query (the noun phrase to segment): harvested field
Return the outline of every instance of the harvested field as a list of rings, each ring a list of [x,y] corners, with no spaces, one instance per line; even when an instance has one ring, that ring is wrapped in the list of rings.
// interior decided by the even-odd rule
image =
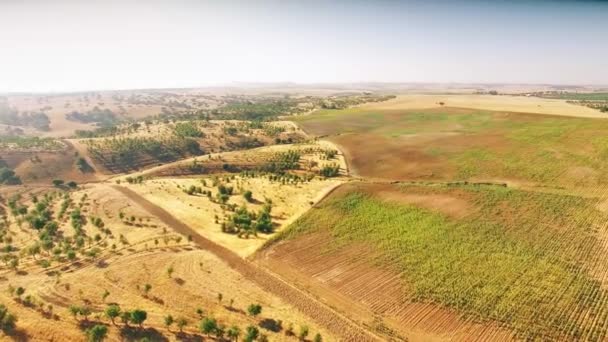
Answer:
[[[594,109],[575,105],[567,102],[566,99],[552,99],[532,97],[505,95],[479,95],[473,94],[441,95],[435,94],[431,95],[410,94],[399,96],[393,100],[378,104],[374,103],[365,104],[360,107],[365,108],[372,108],[381,110],[438,108],[443,106],[450,107],[469,108],[483,110],[541,114],[593,118],[607,118],[606,114]]]

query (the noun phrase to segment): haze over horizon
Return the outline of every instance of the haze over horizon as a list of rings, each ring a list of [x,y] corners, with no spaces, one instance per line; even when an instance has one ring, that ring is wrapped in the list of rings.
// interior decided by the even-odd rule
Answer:
[[[449,1],[289,1],[266,0],[260,1],[154,0],[143,3],[132,0],[95,2],[68,0],[0,0],[0,92],[70,91],[104,89],[196,87],[236,82],[255,83],[352,83],[369,82],[392,83],[490,83],[599,85],[608,83],[608,45],[604,44],[608,31],[605,15],[608,11],[608,3],[600,1],[503,1],[491,3],[473,0]]]

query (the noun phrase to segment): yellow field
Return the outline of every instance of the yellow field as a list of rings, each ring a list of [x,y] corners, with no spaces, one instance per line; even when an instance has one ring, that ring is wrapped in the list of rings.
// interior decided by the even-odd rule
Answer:
[[[604,118],[608,117],[607,115],[597,110],[590,108],[567,103],[565,100],[537,98],[537,97],[514,96],[508,95],[477,95],[469,94],[447,95],[425,95],[413,94],[411,95],[399,95],[396,99],[380,103],[373,103],[361,105],[361,108],[371,108],[379,110],[397,110],[435,108],[442,107],[441,103],[446,107],[454,107],[500,111],[543,114],[559,115],[566,116],[596,118]]]

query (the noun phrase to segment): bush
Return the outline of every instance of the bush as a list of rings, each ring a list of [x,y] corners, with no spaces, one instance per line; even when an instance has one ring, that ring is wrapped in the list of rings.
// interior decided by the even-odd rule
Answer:
[[[9,312],[5,305],[1,304],[0,305],[0,330],[1,330],[6,333],[11,332],[16,327],[17,317]]]
[[[248,190],[244,192],[243,196],[247,201],[251,203],[252,202],[253,202],[252,192]]]

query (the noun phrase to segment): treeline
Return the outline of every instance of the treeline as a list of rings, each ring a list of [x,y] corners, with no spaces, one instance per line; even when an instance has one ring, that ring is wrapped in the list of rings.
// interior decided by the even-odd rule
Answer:
[[[119,120],[115,113],[108,109],[101,109],[96,106],[94,108],[86,112],[82,113],[83,112],[74,111],[65,115],[67,120],[79,122],[84,123],[94,123],[98,125],[106,127],[114,125]]]
[[[381,102],[396,98],[396,96],[392,95],[381,96],[375,95],[362,95],[360,96],[354,96],[336,97],[325,99],[321,101],[320,106],[323,109],[345,109],[357,105],[365,103],[376,102]]]
[[[190,138],[172,137],[165,139],[143,138],[117,138],[105,139],[98,141],[88,141],[88,149],[92,157],[106,166],[111,169],[117,168],[124,169],[138,169],[143,159],[150,159],[154,162],[160,162],[165,163],[192,156],[202,155],[204,152],[197,141]]]
[[[8,106],[8,104],[4,102],[0,102],[0,123],[3,124],[15,126],[23,126],[32,127],[38,130],[43,131],[50,131],[50,121],[47,115],[43,111],[37,112],[32,111],[28,112],[21,112],[21,113],[17,110]]]
[[[23,150],[33,149],[44,150],[57,150],[61,149],[65,147],[63,143],[56,139],[50,138],[29,137],[19,136],[0,136],[0,149]]]

